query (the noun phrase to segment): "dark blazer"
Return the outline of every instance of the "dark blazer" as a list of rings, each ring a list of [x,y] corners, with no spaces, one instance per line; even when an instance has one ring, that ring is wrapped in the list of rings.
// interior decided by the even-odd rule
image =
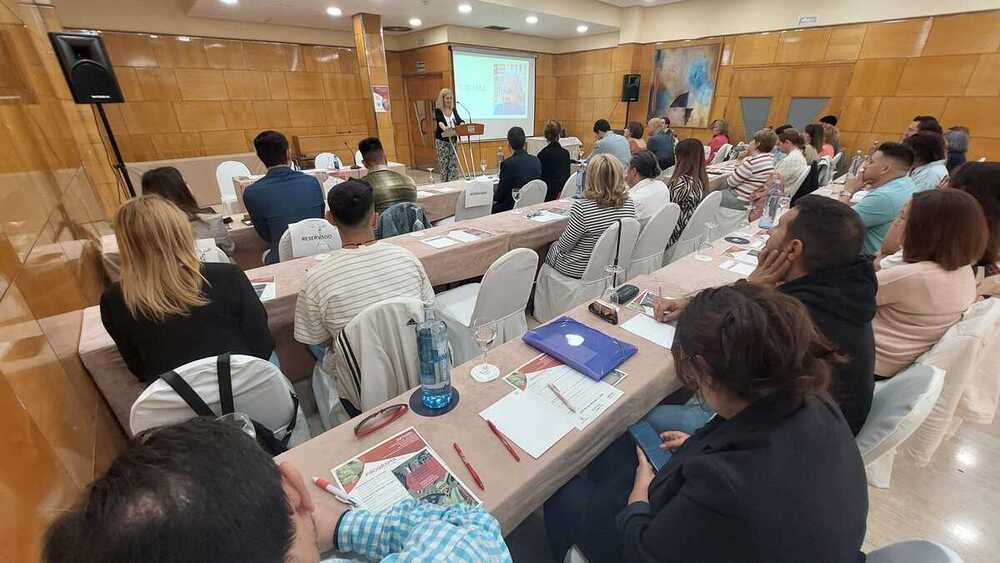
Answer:
[[[265,176],[248,187],[244,194],[244,203],[256,230],[260,237],[269,244],[271,250],[266,260],[267,264],[278,263],[278,246],[280,239],[290,224],[309,218],[323,218],[324,212],[323,191],[317,179],[298,171],[294,171],[286,166],[278,166],[270,169]]]
[[[568,151],[557,141],[546,146],[538,153],[537,157],[541,165],[541,171],[540,178],[547,184],[546,202],[558,199],[563,188],[570,175],[570,156]]]
[[[503,160],[500,166],[499,179],[499,185],[494,195],[493,214],[513,209],[514,205],[512,194],[513,190],[520,190],[527,182],[540,178],[542,171],[539,158],[524,151],[524,150],[515,151],[511,156]]]
[[[443,124],[447,127],[447,123],[443,112],[439,109],[435,108],[434,112],[436,125],[435,123],[434,134],[435,139],[440,140],[442,139],[442,130],[438,124]],[[452,109],[455,120],[455,127],[465,122],[460,116],[456,109]]]
[[[102,295],[100,308],[103,324],[117,346],[130,371],[145,383],[151,383],[161,374],[195,360],[228,352],[268,359],[274,349],[274,341],[269,331],[267,313],[247,277],[237,266],[230,264],[206,263],[201,265],[201,273],[208,282],[201,292],[209,302],[192,310],[188,316],[172,316],[160,321],[133,317],[125,304],[120,283],[110,286]]]
[[[755,402],[728,421],[715,418],[692,436],[655,477],[649,488],[649,503],[632,503],[617,516],[624,543],[624,562],[694,561],[705,562],[837,562],[865,561],[861,548],[865,534],[868,505],[866,476],[858,448],[838,409],[826,399],[799,400],[781,393]]]
[[[647,141],[647,150],[653,152],[657,159],[659,165],[662,170],[669,168],[674,165],[675,161],[674,151],[675,139],[674,134],[667,129],[649,137]]]

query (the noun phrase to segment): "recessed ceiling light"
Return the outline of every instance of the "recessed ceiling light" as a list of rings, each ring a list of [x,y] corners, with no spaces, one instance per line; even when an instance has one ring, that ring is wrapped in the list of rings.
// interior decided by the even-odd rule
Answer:
[[[466,14],[471,13],[472,9],[472,6],[468,4],[463,3],[458,6],[458,11],[461,13]]]
[[[408,21],[409,25],[413,27],[418,27],[422,25],[422,21],[418,18],[410,18]]]
[[[589,30],[588,26],[584,25],[581,25],[577,26],[576,31],[579,33],[585,33]]]
[[[529,24],[535,24],[539,21],[537,16],[532,15],[525,17],[525,21]]]
[[[239,0],[220,0],[223,4],[232,5],[237,5],[239,2]]]
[[[178,36],[177,39],[178,41],[185,42],[190,42],[191,40],[191,38],[187,36]]]
[[[342,15],[342,11],[341,9],[337,7],[331,6],[326,9],[326,13],[330,16],[334,17],[338,17]]]
[[[148,36],[151,37],[149,38],[155,39],[159,38],[159,36],[154,34],[152,34]]]

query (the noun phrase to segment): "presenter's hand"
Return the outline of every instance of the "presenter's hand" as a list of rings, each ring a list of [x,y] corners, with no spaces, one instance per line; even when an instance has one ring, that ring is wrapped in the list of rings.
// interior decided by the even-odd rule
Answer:
[[[636,450],[638,461],[633,489],[628,500],[628,504],[639,502],[649,502],[648,495],[649,485],[655,477],[655,472],[642,451],[637,445]]]

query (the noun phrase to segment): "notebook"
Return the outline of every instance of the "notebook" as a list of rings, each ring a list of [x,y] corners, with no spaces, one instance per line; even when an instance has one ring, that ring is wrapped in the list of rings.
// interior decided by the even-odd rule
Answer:
[[[561,361],[566,365],[594,380],[600,380],[637,352],[637,347],[609,336],[600,331],[568,317],[563,316],[547,324],[527,332],[522,338],[525,343]]]

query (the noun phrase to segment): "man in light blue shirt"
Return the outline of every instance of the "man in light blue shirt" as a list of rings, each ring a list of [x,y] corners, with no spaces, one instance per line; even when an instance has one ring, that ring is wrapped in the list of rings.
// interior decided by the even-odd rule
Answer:
[[[857,176],[847,178],[841,200],[845,203],[850,203],[854,195],[863,189],[868,190],[868,195],[855,204],[853,208],[867,228],[864,244],[864,253],[868,255],[876,255],[891,225],[910,199],[916,188],[908,174],[913,162],[913,150],[903,143],[886,142],[881,144],[872,156],[870,161]]]
[[[618,159],[622,163],[623,168],[627,169],[631,156],[630,148],[627,139],[623,136],[616,133],[611,130],[610,123],[604,119],[600,119],[594,125],[593,130],[597,140],[592,149],[590,157],[599,154],[608,154]]]

